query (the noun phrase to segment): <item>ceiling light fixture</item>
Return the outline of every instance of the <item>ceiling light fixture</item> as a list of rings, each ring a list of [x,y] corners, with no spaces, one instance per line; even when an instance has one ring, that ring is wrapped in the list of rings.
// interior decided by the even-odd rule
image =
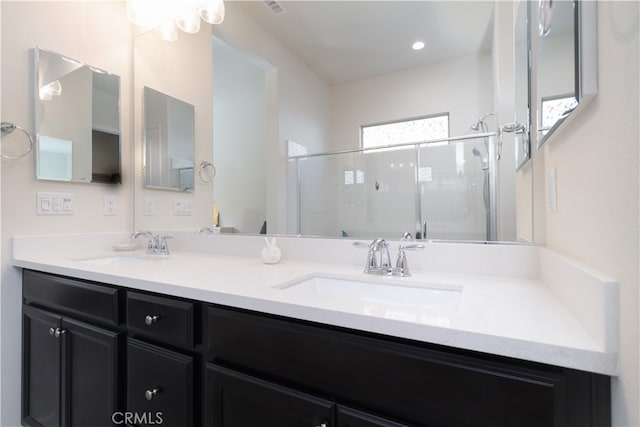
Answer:
[[[179,37],[178,29],[188,33],[196,33],[200,30],[201,20],[211,24],[219,24],[223,22],[225,15],[225,7],[224,0],[127,0],[127,17],[134,24],[146,28],[154,28],[159,37],[167,41],[174,41]]]
[[[413,43],[412,48],[414,50],[420,50],[424,48],[425,47],[425,43],[422,41],[417,41]]]

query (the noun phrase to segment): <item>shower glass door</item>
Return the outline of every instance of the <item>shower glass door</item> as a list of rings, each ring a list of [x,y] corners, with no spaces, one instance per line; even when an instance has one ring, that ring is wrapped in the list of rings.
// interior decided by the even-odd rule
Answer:
[[[420,207],[422,238],[452,240],[487,240],[487,219],[490,215],[491,185],[491,172],[492,165],[489,140],[485,145],[485,137],[442,145],[424,144],[419,148],[418,185]]]
[[[373,150],[362,152],[325,155],[299,159],[299,228],[301,234],[344,237],[369,237],[373,235],[385,238],[400,238],[404,232],[414,232],[416,225],[416,204],[415,177],[416,151],[414,146],[400,148]]]

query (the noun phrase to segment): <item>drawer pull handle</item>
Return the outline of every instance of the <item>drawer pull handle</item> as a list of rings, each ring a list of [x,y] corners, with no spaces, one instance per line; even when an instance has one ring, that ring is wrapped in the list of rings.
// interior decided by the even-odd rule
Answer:
[[[48,333],[56,338],[57,338],[61,337],[59,336],[66,333],[66,330],[58,328],[50,328]]]
[[[160,320],[160,316],[154,315],[146,315],[145,318],[145,323],[147,326],[151,326],[152,324],[156,323]]]
[[[328,423],[322,423],[319,425],[315,427],[328,427]]]
[[[145,398],[146,400],[151,401],[160,391],[160,389],[158,388],[154,388],[150,390],[149,389],[145,391]]]

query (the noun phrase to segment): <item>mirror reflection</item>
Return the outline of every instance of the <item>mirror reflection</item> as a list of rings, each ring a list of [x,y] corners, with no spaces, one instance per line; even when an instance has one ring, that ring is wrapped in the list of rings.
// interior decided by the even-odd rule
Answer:
[[[212,189],[198,187],[195,197],[208,190],[219,210],[221,229],[247,233],[294,234],[365,238],[378,236],[398,238],[406,231],[419,238],[467,240],[518,240],[518,236],[531,235],[530,230],[516,230],[516,193],[530,194],[526,180],[516,181],[515,144],[501,144],[495,133],[500,123],[514,121],[514,99],[501,98],[501,93],[513,93],[513,6],[511,2],[476,1],[462,2],[430,1],[283,1],[278,4],[285,12],[275,14],[261,2],[229,2],[225,23],[213,28],[212,64],[213,98],[213,153],[217,173]],[[382,130],[375,135],[379,145],[367,145],[369,130],[395,124],[397,131]],[[436,129],[413,123],[433,117],[447,117]],[[510,113],[498,118],[496,105],[505,106]],[[136,217],[137,228],[146,228],[146,217]],[[194,222],[194,229],[212,225]],[[200,50],[200,58],[205,58],[208,52]]]
[[[518,171],[531,159],[529,131],[530,127],[530,65],[529,61],[530,53],[529,33],[530,11],[530,2],[523,1],[516,4],[516,21],[514,29],[515,37],[514,59],[515,103],[515,119],[516,129],[514,129],[515,136],[516,166]]]
[[[158,91],[145,86],[143,106],[144,112],[144,168],[145,187],[150,188],[155,188],[191,192],[194,186],[194,106]]]
[[[121,183],[119,93],[119,76],[56,53],[35,48],[35,74],[36,87],[35,100],[35,123],[37,138],[36,165],[36,175],[38,179],[90,183]]]
[[[577,32],[575,14],[576,1],[543,1],[538,8],[537,43],[537,100],[538,140],[540,145],[546,141],[547,134],[560,124],[578,105],[577,76],[576,72],[577,66],[575,53]]]

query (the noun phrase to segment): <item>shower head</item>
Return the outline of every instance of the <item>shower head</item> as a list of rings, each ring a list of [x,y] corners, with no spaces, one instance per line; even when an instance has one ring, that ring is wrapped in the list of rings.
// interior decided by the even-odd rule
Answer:
[[[488,113],[487,113],[481,117],[474,123],[470,126],[470,130],[476,131],[480,130],[484,132],[488,130],[486,125],[485,120],[488,117],[497,113],[493,112],[490,112]]]

